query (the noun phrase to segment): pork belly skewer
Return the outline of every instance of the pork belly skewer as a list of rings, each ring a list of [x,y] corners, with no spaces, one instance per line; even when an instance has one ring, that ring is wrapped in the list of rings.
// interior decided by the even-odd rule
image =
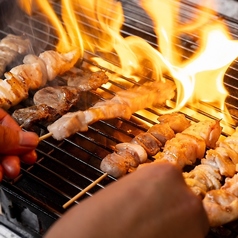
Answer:
[[[0,42],[0,77],[2,76],[5,71],[7,66],[16,59],[18,55],[24,55],[29,49],[30,44],[30,40],[28,39],[24,36],[20,36],[9,34],[7,36],[3,38]]]
[[[183,174],[186,182],[194,192],[198,196],[204,197],[209,190],[218,189],[221,187],[221,182],[224,176],[227,177],[233,177],[237,170],[236,165],[238,162],[238,150],[237,146],[238,142],[238,129],[231,135],[225,138],[224,141],[217,142],[216,148],[214,149],[207,150],[205,157],[201,160],[201,164],[196,166],[194,169],[187,173]]]
[[[148,83],[145,85],[130,89],[118,92],[112,99],[107,100],[96,103],[95,105],[87,110],[83,111],[79,111],[71,113],[66,114],[52,124],[47,127],[47,128],[54,138],[58,140],[62,140],[79,131],[83,132],[88,130],[88,125],[89,125],[99,120],[105,120],[120,117],[127,119],[131,117],[132,113],[145,108],[157,105],[162,105],[166,103],[166,101],[174,97],[175,84],[171,81],[168,80],[164,82],[156,82]]]
[[[39,57],[30,54],[25,56],[23,62],[24,64],[17,66],[13,68],[8,72],[4,74],[6,79],[0,81],[0,107],[6,109],[17,104],[24,99],[28,98],[28,91],[31,89],[35,90],[40,87],[44,86],[47,80],[51,81],[58,75],[60,75],[72,68],[78,59],[80,54],[78,50],[74,50],[70,52],[62,54],[52,50],[46,51],[40,54]]]

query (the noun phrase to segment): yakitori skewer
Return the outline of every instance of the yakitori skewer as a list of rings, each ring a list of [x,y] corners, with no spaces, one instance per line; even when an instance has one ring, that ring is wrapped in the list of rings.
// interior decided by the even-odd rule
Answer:
[[[39,141],[41,141],[48,138],[52,136],[52,133],[50,132],[46,134],[40,137],[39,136]]]

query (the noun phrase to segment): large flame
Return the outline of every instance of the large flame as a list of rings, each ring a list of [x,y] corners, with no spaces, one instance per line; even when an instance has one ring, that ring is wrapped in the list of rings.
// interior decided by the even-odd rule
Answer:
[[[140,4],[154,22],[154,31],[157,37],[158,49],[153,47],[143,39],[137,36],[133,36],[124,37],[121,33],[122,26],[124,22],[124,14],[121,2],[114,0],[62,0],[62,17],[63,23],[55,13],[52,7],[47,0],[36,0],[35,2],[40,10],[45,13],[56,30],[59,37],[59,43],[57,49],[61,51],[67,51],[72,47],[78,47],[83,51],[91,52],[91,59],[95,61],[99,64],[120,74],[131,78],[138,81],[140,80],[140,75],[144,75],[147,68],[151,68],[150,75],[153,80],[164,80],[163,74],[167,74],[173,78],[177,86],[177,95],[176,102],[169,104],[174,106],[170,111],[175,111],[182,110],[187,103],[198,109],[200,101],[221,109],[221,112],[227,112],[225,105],[225,101],[228,93],[224,86],[223,78],[226,71],[229,66],[238,55],[238,42],[232,39],[229,35],[228,31],[223,23],[217,19],[212,10],[206,9],[201,9],[193,19],[179,23],[180,7],[180,3],[172,0],[141,0]],[[190,34],[196,35],[199,40],[197,50],[187,58],[181,58],[181,52],[182,49],[178,47],[180,38]],[[19,0],[23,8],[29,13],[32,11],[32,0]],[[213,115],[218,118],[224,118],[223,114],[215,114]],[[207,4],[215,4],[211,1],[203,1]],[[233,120],[228,117],[229,123]],[[95,57],[99,54],[102,57]],[[214,113],[210,111],[207,113]]]

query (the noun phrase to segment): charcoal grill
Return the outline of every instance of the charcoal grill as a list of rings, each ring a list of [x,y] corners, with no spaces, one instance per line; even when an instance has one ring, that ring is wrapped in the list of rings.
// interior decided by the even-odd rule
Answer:
[[[41,141],[37,149],[38,159],[34,166],[23,165],[20,175],[13,181],[4,180],[1,185],[1,201],[3,216],[0,215],[0,223],[13,230],[22,237],[41,237],[47,230],[66,210],[62,206],[73,197],[103,174],[99,167],[101,161],[107,154],[112,152],[116,143],[129,141],[137,134],[147,130],[149,126],[156,123],[156,118],[160,115],[155,108],[148,108],[144,110],[148,116],[138,112],[133,114],[130,120],[119,118],[105,121],[101,120],[89,126],[89,131],[82,133],[77,133],[69,138],[62,141],[57,141],[51,138]],[[0,4],[2,15],[0,35],[1,39],[9,33],[20,34],[25,34],[31,39],[33,52],[37,54],[47,49],[54,49],[57,41],[53,28],[49,25],[41,12],[32,18],[23,14],[18,8],[14,10],[14,17],[7,21],[5,17],[12,13],[11,1],[4,1]],[[137,35],[148,41],[152,46],[156,46],[156,38],[151,21],[142,9],[133,1],[123,1],[125,20],[121,33],[125,36]],[[230,93],[226,100],[226,104],[234,120],[234,124],[228,125],[232,128],[236,127],[238,104],[238,63],[236,59],[230,67],[225,76],[224,81],[225,86]],[[134,85],[134,81],[121,75],[122,84],[109,80],[113,87],[109,88],[102,86],[97,92],[91,91],[83,94],[83,103],[78,105],[81,110],[93,105],[97,101],[112,97],[117,90],[126,89],[125,85]],[[178,39],[178,46],[181,50],[183,58],[187,58],[193,53],[197,46],[197,34],[190,34]],[[238,237],[238,222],[236,221],[221,227],[210,230],[208,237]],[[211,114],[188,104],[185,113],[186,117],[195,122],[208,118],[215,118]],[[220,14],[213,17],[212,21],[223,21],[227,24],[234,39],[238,39],[238,21]],[[108,176],[73,203],[78,203],[114,181],[114,177]],[[187,20],[198,10],[196,5],[183,1],[180,21]],[[89,65],[105,70],[113,76],[115,73],[84,58],[75,66],[82,67]],[[47,133],[46,127],[40,124],[35,125],[39,136]],[[51,1],[55,10],[60,16],[60,1]],[[16,107],[27,107],[31,97]],[[138,84],[151,79],[143,74],[141,82],[135,83]],[[52,84],[59,84],[63,81],[58,77]],[[17,59],[13,64],[20,64],[22,59]],[[203,102],[204,107],[212,106]],[[36,223],[29,222],[33,217]],[[93,55],[90,51],[85,53]],[[229,135],[223,132],[223,136]],[[214,107],[216,111],[221,110]],[[29,94],[32,96],[34,92]],[[26,212],[27,216],[23,216]]]

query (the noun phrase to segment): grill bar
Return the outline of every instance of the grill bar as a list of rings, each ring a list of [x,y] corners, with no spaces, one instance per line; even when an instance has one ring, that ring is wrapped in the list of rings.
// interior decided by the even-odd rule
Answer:
[[[147,108],[133,114],[130,120],[119,118],[105,121],[101,120],[89,126],[89,130],[84,133],[77,133],[69,138],[59,142],[51,138],[41,141],[37,149],[38,161],[32,166],[24,165],[21,173],[19,177],[13,181],[2,181],[3,188],[9,196],[17,198],[34,208],[41,211],[52,219],[52,222],[62,215],[65,211],[62,206],[70,199],[103,174],[99,168],[100,162],[107,154],[112,152],[116,144],[120,142],[129,142],[135,135],[147,130],[149,125],[154,125],[157,121],[157,117],[161,115],[158,108]],[[54,49],[58,39],[54,34],[55,30],[52,26],[49,26],[42,13],[38,13],[32,18],[25,16],[18,20],[8,28],[0,30],[0,35],[3,36],[13,32],[17,34],[24,33],[32,39],[33,45],[33,52],[37,54],[45,49]],[[129,36],[135,34],[143,38],[154,47],[157,49],[156,36],[153,30],[151,21],[145,14],[143,10],[130,1],[123,2],[125,14],[125,22],[121,31],[123,36]],[[98,100],[104,100],[113,97],[118,90],[124,90],[134,85],[139,85],[148,80],[152,79],[148,76],[141,76],[142,80],[137,82],[122,75],[118,75],[113,71],[98,65],[84,57],[83,62],[84,64],[106,70],[114,79],[116,75],[123,83],[110,80],[108,81],[115,87],[111,88],[102,85],[97,92],[89,92],[85,94],[87,100],[85,108],[91,106]],[[227,72],[224,79],[224,84],[229,92],[226,102],[227,107],[236,110],[238,106],[238,97],[237,93],[238,81],[238,61],[236,59]],[[178,38],[179,44],[175,45],[182,53],[181,57],[185,59],[192,55],[199,46],[197,42],[198,38],[196,34],[192,33]],[[192,105],[188,105],[182,112],[192,121],[196,122],[208,118],[216,119],[216,117]],[[74,203],[79,202],[87,197],[91,196],[96,192],[115,180],[112,176],[109,175]],[[238,22],[232,19],[218,16],[211,19],[215,21],[221,20],[226,22],[234,39],[238,39]],[[197,10],[193,4],[184,4],[180,20],[187,22]],[[57,14],[60,15],[60,3],[52,2]],[[221,110],[206,103],[202,103],[202,107],[214,109],[219,112]],[[38,125],[40,135],[47,133],[46,127]],[[93,56],[100,56],[97,54],[86,51],[86,54]],[[235,113],[231,115],[236,121],[238,116]],[[20,106],[26,107],[24,101]],[[227,132],[223,132],[223,136],[227,136]],[[228,125],[233,128],[237,125]],[[111,63],[118,65],[117,61]],[[88,22],[82,22],[85,26]],[[163,76],[170,79],[168,75]],[[91,33],[83,32],[88,35]]]

